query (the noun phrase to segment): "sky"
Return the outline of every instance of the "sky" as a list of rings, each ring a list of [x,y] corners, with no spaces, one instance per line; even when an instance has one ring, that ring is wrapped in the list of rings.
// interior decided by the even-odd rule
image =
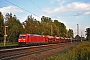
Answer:
[[[6,13],[12,13],[12,14],[17,16],[17,20],[18,19],[21,21],[19,22],[24,22],[27,18],[27,16],[31,15],[36,19],[40,21],[40,19],[42,16],[51,17],[53,21],[54,20],[58,20],[60,22],[64,23],[67,29],[73,29],[74,33],[74,37],[77,33],[77,23],[79,26],[79,35],[85,36],[85,32],[86,28],[90,28],[90,0],[0,0],[0,11],[3,13],[4,17]]]

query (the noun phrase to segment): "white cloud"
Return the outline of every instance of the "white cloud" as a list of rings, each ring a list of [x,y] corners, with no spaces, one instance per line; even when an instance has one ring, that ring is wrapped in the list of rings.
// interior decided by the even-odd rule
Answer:
[[[52,3],[59,3],[57,4],[62,5],[67,1],[63,0],[50,0],[50,3],[54,4]]]
[[[3,14],[8,13],[17,13],[22,12],[24,11],[19,8],[15,6],[6,6],[8,7],[4,7],[0,8],[0,10]]]
[[[86,12],[83,14],[90,15],[90,12]]]
[[[55,3],[55,0],[50,0],[50,3]]]
[[[52,4],[60,0],[50,0],[50,4],[51,2]]]
[[[63,5],[54,9],[46,8],[44,10],[45,12],[50,13],[55,13],[68,12],[72,12],[77,11],[75,12],[82,11],[86,11],[90,10],[90,4],[86,3],[74,2],[70,4],[68,4],[65,6],[63,6]]]
[[[86,11],[88,12],[80,12],[76,14],[73,15],[75,16],[79,16],[86,15],[90,15],[90,11]]]

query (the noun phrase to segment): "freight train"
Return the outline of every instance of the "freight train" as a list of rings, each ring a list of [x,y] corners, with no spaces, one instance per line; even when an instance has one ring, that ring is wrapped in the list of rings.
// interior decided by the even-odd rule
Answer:
[[[68,42],[72,42],[72,38],[66,38],[54,36],[44,35],[30,34],[20,34],[18,40],[19,45],[29,45],[42,44],[46,44],[57,43],[61,43],[62,42],[63,43]]]

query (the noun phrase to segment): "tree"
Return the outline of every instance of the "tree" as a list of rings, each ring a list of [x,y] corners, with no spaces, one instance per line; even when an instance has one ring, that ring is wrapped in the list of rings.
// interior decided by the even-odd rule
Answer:
[[[2,42],[4,38],[3,39],[4,35],[4,18],[1,12],[0,13],[0,42]]]
[[[61,26],[60,34],[62,34],[59,36],[63,37],[67,37],[67,30],[65,25],[63,24],[65,23],[61,23],[60,27]]]
[[[28,16],[25,22],[25,25],[24,23],[26,33],[35,34],[40,34],[41,33],[40,26],[41,28],[40,24],[41,26],[40,22],[35,19],[31,16]]]
[[[71,37],[73,38],[73,34],[74,36],[73,31],[74,30],[70,29],[68,31],[68,38],[72,38]]]
[[[61,34],[61,22],[57,21],[59,20],[54,20],[54,23],[58,28],[59,37]]]
[[[42,22],[44,22],[48,23],[52,22],[51,18],[49,17],[42,16],[41,21]]]
[[[42,34],[47,35],[51,35],[51,31],[50,33],[51,29],[50,26],[51,28],[51,26],[45,22],[40,23],[42,24],[42,29],[43,27]]]
[[[54,20],[54,24],[57,26],[59,31],[58,32],[60,37],[67,37],[67,30],[65,25],[63,25],[65,24],[57,21],[59,20]]]
[[[80,41],[81,39],[82,38],[78,35],[76,35],[75,38],[76,40]]]
[[[90,28],[86,28],[86,40],[89,40],[90,42]]]
[[[52,32],[51,32],[53,36],[60,36],[59,31],[58,25],[57,27],[54,23],[49,24],[51,25]]]
[[[6,15],[6,20],[5,24],[8,26],[7,31],[7,38],[8,42],[17,42],[19,34],[21,33],[21,28],[22,26],[20,22],[17,18],[15,14],[13,17],[11,12],[10,15],[8,12]]]

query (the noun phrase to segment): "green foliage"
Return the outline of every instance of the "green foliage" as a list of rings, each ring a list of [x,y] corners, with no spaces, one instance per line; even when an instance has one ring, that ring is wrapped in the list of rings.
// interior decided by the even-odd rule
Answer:
[[[77,40],[81,40],[81,37],[78,35],[76,35],[75,38]]]
[[[24,24],[26,33],[37,34],[50,35],[56,36],[54,35],[60,36],[61,34],[62,37],[66,37],[67,36],[67,32],[66,27],[63,23],[59,22],[57,21],[59,20],[54,20],[56,21],[52,22],[52,19],[48,17],[42,16],[41,21],[41,22],[38,21],[31,16],[28,16],[28,17]]]
[[[86,36],[87,34],[86,40],[89,40],[90,42],[90,28],[86,28]]]
[[[59,20],[54,20],[54,24],[58,27],[58,32],[60,37],[67,37],[67,30],[65,25],[63,25],[65,24],[57,21]]]
[[[7,31],[7,42],[17,42],[18,37],[21,31],[21,29],[20,29],[22,26],[18,19],[17,19],[15,15],[13,17],[11,13],[10,14],[8,13],[7,12],[6,17],[7,21],[4,23],[8,26]]]
[[[51,18],[43,16],[41,18],[41,22],[44,22],[48,23],[52,22]]]
[[[60,30],[61,35],[59,36],[63,37],[67,37],[67,30],[65,25],[63,24],[65,23],[61,23],[61,27],[60,25],[61,31]]]
[[[58,20],[54,20],[54,24],[57,26],[58,34],[59,36],[63,35],[61,33],[61,22],[58,22]]]
[[[47,59],[50,60],[90,60],[90,42],[82,42],[75,47],[76,48],[70,49],[64,54],[60,55],[52,56],[49,58]]]
[[[68,38],[72,38],[71,37],[73,38],[74,34],[73,35],[73,31],[74,30],[70,29],[68,31]]]
[[[4,41],[3,40],[4,34],[4,18],[1,12],[0,13],[0,42]]]
[[[41,34],[41,32],[40,28],[42,27],[39,21],[38,21],[31,16],[28,16],[27,20],[25,21],[25,25],[24,23],[26,33],[35,34]]]

